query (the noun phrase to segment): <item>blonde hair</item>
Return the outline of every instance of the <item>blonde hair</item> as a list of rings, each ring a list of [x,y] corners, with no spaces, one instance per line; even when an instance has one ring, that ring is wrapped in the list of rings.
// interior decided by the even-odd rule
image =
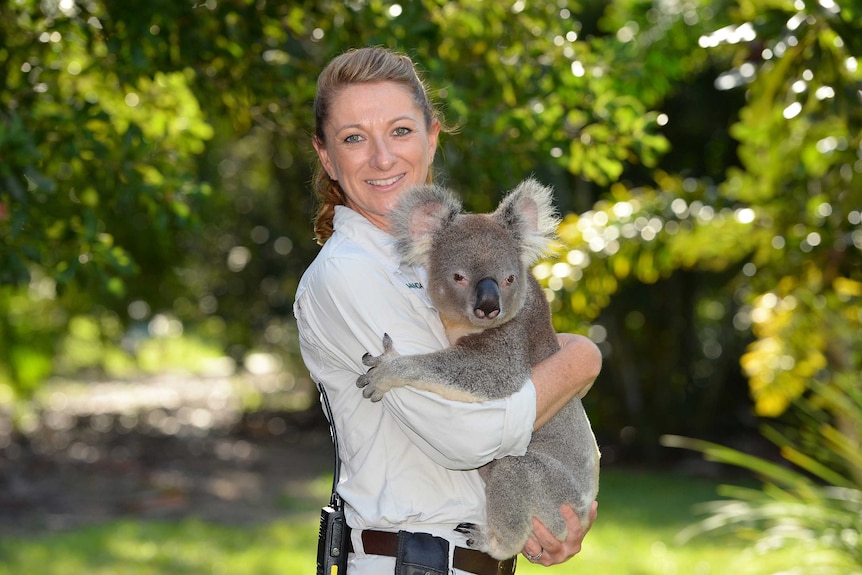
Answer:
[[[422,112],[428,129],[436,121],[440,121],[437,111],[431,106],[425,84],[419,77],[413,62],[407,55],[381,47],[365,47],[351,50],[336,57],[324,69],[317,80],[317,91],[314,102],[315,120],[315,138],[320,146],[325,144],[324,127],[329,117],[331,102],[344,89],[357,84],[384,82],[394,82],[405,86],[413,96],[414,101]],[[314,221],[314,230],[317,243],[321,245],[332,235],[335,206],[345,204],[346,197],[339,183],[331,179],[318,160],[312,187],[318,206]],[[426,183],[431,183],[432,175],[430,169]]]

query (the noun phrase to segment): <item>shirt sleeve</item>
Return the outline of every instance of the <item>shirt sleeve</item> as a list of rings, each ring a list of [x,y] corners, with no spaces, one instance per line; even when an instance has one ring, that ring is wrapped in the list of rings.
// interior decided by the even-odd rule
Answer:
[[[437,463],[451,469],[474,469],[492,460],[511,455],[518,456],[524,454],[530,441],[532,428],[536,414],[536,395],[532,381],[528,380],[522,389],[507,398],[477,403],[447,401],[430,392],[407,387],[390,390],[383,399],[404,430],[421,451]]]
[[[322,262],[303,297],[300,330],[308,345],[312,345],[318,357],[315,379],[331,382],[342,381],[342,388],[335,391],[337,398],[333,401],[345,405],[351,401],[367,401],[355,385],[356,379],[368,369],[360,361],[365,352],[382,354],[382,337],[385,332],[392,337],[398,352],[404,355],[437,351],[444,346],[435,334],[435,327],[439,330],[439,319],[432,308],[422,309],[384,266],[358,258],[340,258]],[[380,403],[419,449],[438,464],[451,469],[474,469],[496,458],[525,453],[535,419],[535,387],[528,380],[519,392],[503,399],[472,403],[448,400],[433,393],[408,387],[391,389]]]

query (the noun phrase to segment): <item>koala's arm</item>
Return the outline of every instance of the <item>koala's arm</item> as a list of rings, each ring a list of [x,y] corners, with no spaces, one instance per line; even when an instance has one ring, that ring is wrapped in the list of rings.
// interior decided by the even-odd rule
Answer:
[[[504,338],[487,332],[480,337],[466,337],[453,346],[430,353],[407,355],[401,355],[396,351],[391,337],[387,334],[383,337],[383,354],[376,356],[365,354],[362,362],[371,368],[357,380],[357,386],[363,389],[363,396],[377,402],[391,389],[406,386],[434,392],[448,399],[469,402],[477,402],[509,396],[523,386],[530,375],[523,348],[518,352],[517,346],[507,346]],[[504,354],[494,350],[505,350]]]
[[[379,356],[367,356],[366,364],[377,365],[356,381],[366,397],[400,408],[391,411],[401,426],[423,452],[439,464],[452,469],[472,469],[506,455],[523,455],[529,442],[532,428],[529,424],[535,417],[535,391],[526,368],[519,366],[514,377],[512,367],[504,362],[488,361],[489,357],[473,349],[464,349],[457,346],[429,353],[401,356],[395,352],[390,338],[386,336],[383,343],[385,352]],[[401,403],[408,391],[418,394],[432,401],[421,405],[421,411],[411,411],[410,405]],[[507,390],[503,384],[504,380],[513,382]],[[476,369],[475,363],[481,363],[484,368]]]

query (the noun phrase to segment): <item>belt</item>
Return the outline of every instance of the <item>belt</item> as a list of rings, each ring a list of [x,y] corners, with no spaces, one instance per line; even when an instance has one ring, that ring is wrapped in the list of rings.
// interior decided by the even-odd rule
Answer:
[[[499,561],[488,555],[479,551],[456,546],[453,555],[453,568],[478,575],[514,575],[516,561],[515,557]],[[396,533],[371,530],[363,530],[361,534],[364,549],[366,554],[394,557],[397,555],[398,541]],[[349,540],[348,547],[349,553],[353,551],[352,541]]]

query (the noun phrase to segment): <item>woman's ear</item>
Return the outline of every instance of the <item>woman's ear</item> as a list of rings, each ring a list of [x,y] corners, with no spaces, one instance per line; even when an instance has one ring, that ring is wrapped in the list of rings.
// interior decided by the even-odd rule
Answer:
[[[439,134],[441,130],[441,125],[438,119],[433,119],[428,133],[429,141],[429,165],[433,163],[434,157],[436,152]]]
[[[313,146],[324,169],[331,180],[337,180],[337,178],[333,175],[335,172],[325,144],[315,135],[312,139]]]

